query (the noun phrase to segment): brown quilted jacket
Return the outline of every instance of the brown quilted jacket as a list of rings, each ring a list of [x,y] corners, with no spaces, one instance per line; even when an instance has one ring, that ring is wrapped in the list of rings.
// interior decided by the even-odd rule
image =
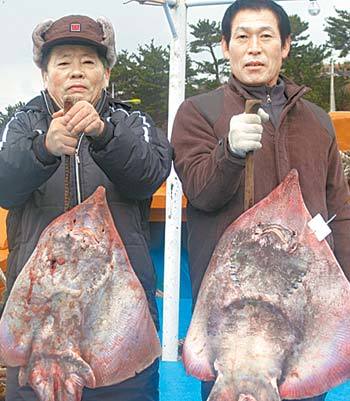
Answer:
[[[243,212],[244,180],[244,172],[245,160],[234,157],[228,150],[227,137],[231,117],[244,111],[245,100],[251,97],[232,76],[230,81],[214,91],[187,99],[179,109],[173,126],[172,141],[175,152],[175,168],[182,182],[184,191],[189,201],[187,210],[188,246],[193,296],[196,298],[200,284],[214,248],[227,226]],[[255,152],[255,202],[259,201],[270,193],[284,178],[293,167],[299,171],[301,190],[307,207],[312,215],[321,213],[326,220],[336,213],[337,217],[331,224],[332,234],[327,239],[346,275],[350,280],[350,205],[345,204],[350,196],[348,185],[345,181],[333,127],[328,115],[322,109],[302,98],[309,89],[296,85],[282,76],[285,83],[285,93],[288,99],[282,111],[280,123],[276,128],[269,122],[264,124],[262,143],[262,149]]]

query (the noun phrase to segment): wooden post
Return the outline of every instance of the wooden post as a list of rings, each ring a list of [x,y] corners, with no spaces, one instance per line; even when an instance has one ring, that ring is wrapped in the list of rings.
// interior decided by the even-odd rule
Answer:
[[[244,204],[244,212],[250,208],[254,205],[254,158],[253,151],[249,151],[246,155],[245,176],[245,181]],[[256,114],[262,102],[261,100],[256,99],[246,100],[245,107],[245,114]]]
[[[64,212],[68,211],[71,207],[71,156],[67,155],[65,155],[64,160],[65,160],[64,181]],[[71,109],[75,102],[74,98],[70,96],[67,96],[64,100],[64,114],[65,114]]]

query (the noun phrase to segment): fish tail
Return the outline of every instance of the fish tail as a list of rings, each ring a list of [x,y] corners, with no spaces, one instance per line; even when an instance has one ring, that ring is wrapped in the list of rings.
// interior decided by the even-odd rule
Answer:
[[[235,398],[236,395],[233,388],[232,383],[231,384],[222,377],[224,376],[219,375],[215,382],[215,383],[211,391],[207,401],[237,401]]]
[[[233,379],[222,375],[219,375],[214,385],[207,401],[281,401],[277,387],[272,384],[273,383],[261,377],[237,376]]]
[[[276,379],[271,379],[264,375],[260,375],[255,372],[255,374],[244,374],[236,376],[233,384],[237,395],[234,401],[281,401],[281,399],[278,390],[277,383]]]

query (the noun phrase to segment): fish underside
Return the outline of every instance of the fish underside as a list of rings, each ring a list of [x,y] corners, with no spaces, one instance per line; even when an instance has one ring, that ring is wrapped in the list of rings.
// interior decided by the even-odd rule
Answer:
[[[144,291],[132,268],[122,241],[116,229],[106,201],[104,188],[99,187],[93,195],[84,202],[57,218],[43,231],[36,248],[16,280],[0,322],[0,361],[7,366],[20,367],[19,382],[21,386],[27,383],[33,388],[40,401],[80,401],[84,386],[92,388],[120,383],[146,368],[160,355],[160,345],[155,326],[151,317]]]
[[[214,252],[200,289],[194,313],[184,345],[183,358],[187,373],[205,381],[216,381],[207,401],[279,401],[283,399],[299,399],[311,397],[322,393],[350,378],[350,286],[325,239],[320,243],[307,225],[311,217],[303,201],[296,170],[292,170],[282,183],[268,196],[242,215],[226,229]]]

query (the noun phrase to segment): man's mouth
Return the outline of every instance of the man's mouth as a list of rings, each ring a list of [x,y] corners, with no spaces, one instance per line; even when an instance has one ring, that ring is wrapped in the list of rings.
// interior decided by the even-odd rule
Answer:
[[[264,65],[265,64],[259,61],[251,61],[247,63],[246,62],[245,67],[263,67]]]
[[[84,85],[80,85],[79,84],[75,85],[72,85],[68,87],[68,91],[78,91],[78,92],[86,90],[86,87]]]

